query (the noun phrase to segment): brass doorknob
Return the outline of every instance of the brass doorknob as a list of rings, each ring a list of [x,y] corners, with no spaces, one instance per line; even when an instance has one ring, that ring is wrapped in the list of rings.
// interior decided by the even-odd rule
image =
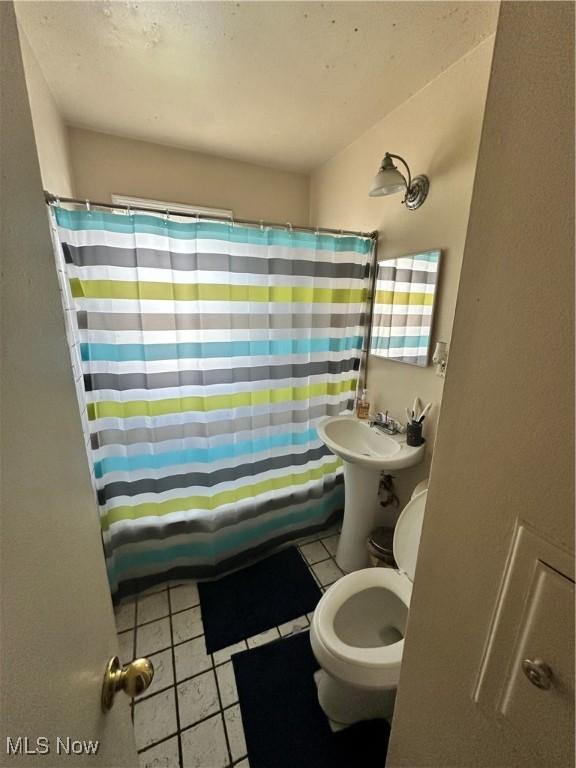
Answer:
[[[132,698],[144,692],[151,684],[154,674],[154,666],[148,658],[139,658],[126,665],[122,666],[118,657],[114,656],[109,661],[107,665],[102,686],[101,705],[103,713],[109,711],[113,706],[115,694],[120,690],[124,691],[128,696]]]

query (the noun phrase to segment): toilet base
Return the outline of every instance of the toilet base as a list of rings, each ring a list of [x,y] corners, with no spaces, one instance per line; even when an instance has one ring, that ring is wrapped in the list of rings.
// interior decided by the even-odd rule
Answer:
[[[376,690],[368,690],[355,687],[341,681],[328,674],[324,669],[320,669],[314,675],[318,693],[318,700],[323,711],[329,719],[332,730],[351,725],[357,722],[381,718],[390,720],[393,714],[396,692],[395,688]]]

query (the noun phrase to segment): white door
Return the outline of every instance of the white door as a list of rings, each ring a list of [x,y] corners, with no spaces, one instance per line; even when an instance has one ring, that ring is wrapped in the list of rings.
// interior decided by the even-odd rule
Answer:
[[[106,661],[118,652],[111,599],[105,571],[98,521],[76,400],[52,250],[12,3],[0,2],[1,65],[1,255],[2,262],[1,411],[1,453],[0,544],[1,548],[0,765],[83,765],[130,768],[138,763],[127,697],[119,692],[113,710],[103,715],[99,702]]]

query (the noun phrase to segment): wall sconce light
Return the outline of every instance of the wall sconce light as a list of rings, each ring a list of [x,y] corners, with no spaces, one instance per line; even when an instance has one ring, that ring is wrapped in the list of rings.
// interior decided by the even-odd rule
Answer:
[[[412,179],[409,167],[405,160],[401,157],[387,152],[382,161],[379,171],[374,180],[368,196],[384,196],[404,191],[405,195],[402,203],[410,210],[414,210],[420,207],[426,199],[429,188],[429,181],[426,175],[418,175]],[[407,173],[407,178],[394,166],[393,158],[398,160],[405,166]]]

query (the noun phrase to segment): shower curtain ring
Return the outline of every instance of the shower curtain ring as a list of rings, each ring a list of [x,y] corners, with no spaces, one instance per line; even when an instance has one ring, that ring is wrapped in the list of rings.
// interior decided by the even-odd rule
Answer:
[[[90,201],[87,199],[86,198],[85,203],[87,212],[90,213],[91,211]]]
[[[262,219],[260,221],[260,228],[263,232],[264,230],[264,223]]]
[[[293,227],[291,223],[289,222],[288,221],[286,225],[287,227],[291,234],[293,231]]]

